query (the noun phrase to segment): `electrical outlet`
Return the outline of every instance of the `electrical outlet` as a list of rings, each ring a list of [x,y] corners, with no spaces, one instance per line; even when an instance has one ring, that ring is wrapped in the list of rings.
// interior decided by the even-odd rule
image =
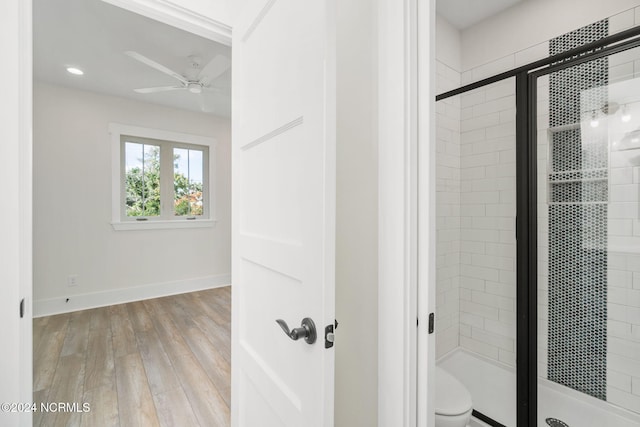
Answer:
[[[76,274],[72,275],[69,275],[67,278],[67,283],[68,287],[71,287],[78,286],[78,275],[74,275]]]

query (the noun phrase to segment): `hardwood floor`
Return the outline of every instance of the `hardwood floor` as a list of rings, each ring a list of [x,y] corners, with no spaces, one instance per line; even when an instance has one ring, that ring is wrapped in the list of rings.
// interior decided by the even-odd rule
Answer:
[[[132,426],[196,426],[230,426],[230,322],[231,287],[221,288],[34,319],[34,403],[49,402],[90,403],[90,411],[34,413],[34,427],[65,426],[127,427]]]

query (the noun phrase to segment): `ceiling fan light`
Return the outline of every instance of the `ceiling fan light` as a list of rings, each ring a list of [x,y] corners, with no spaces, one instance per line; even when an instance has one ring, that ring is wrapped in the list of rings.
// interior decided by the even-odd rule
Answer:
[[[188,85],[188,89],[191,93],[198,94],[202,92],[202,87],[200,84],[196,83],[189,83]]]

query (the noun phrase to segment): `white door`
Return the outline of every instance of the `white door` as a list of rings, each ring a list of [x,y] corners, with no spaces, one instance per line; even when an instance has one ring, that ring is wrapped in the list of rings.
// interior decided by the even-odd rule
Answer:
[[[232,157],[233,238],[232,260],[233,298],[232,425],[249,427],[292,426],[333,426],[334,350],[325,348],[325,326],[334,323],[335,144],[335,9],[333,0],[247,0],[237,9],[233,31],[233,130]],[[301,339],[295,341],[285,334],[275,320],[282,319],[292,328],[300,327],[303,318],[312,318],[317,330],[317,340],[312,345]]]

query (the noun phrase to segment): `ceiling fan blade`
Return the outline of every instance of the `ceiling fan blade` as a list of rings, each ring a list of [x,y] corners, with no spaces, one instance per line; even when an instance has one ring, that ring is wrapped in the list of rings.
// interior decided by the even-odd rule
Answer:
[[[202,70],[199,75],[200,81],[203,85],[207,85],[218,77],[223,73],[230,68],[231,64],[230,59],[223,55],[218,54],[214,57]]]
[[[126,51],[125,54],[134,59],[140,62],[157,70],[173,77],[185,84],[189,83],[183,76],[176,72],[148,58],[134,51]]]
[[[171,91],[175,90],[186,89],[185,87],[181,86],[166,86],[164,87],[154,87],[146,88],[134,89],[135,92],[144,94]]]

